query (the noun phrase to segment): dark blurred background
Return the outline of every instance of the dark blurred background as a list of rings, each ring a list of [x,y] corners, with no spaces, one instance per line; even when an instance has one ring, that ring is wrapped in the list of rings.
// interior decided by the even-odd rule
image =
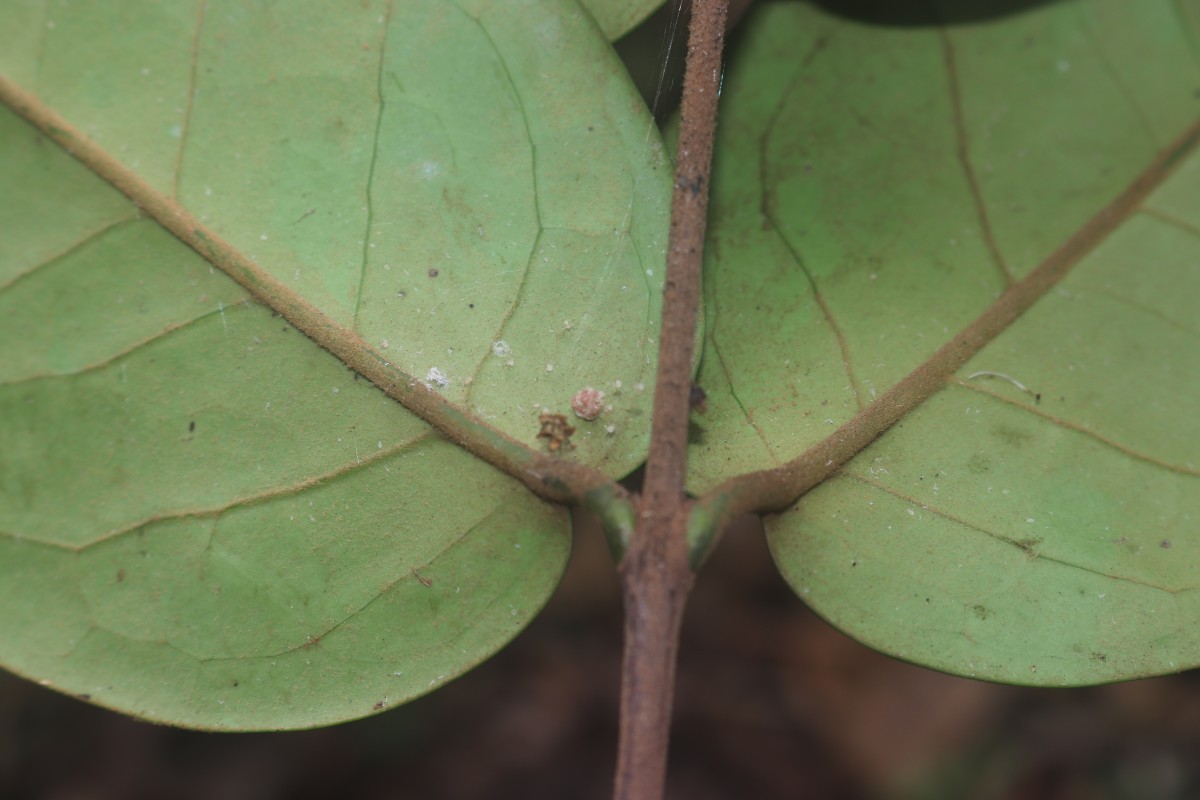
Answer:
[[[807,611],[775,572],[757,524],[749,520],[726,537],[699,576],[684,627],[668,792],[672,799],[745,798],[845,798],[1078,800],[1200,798],[1200,682],[1195,673],[1088,689],[1040,690],[1001,686],[946,676],[888,658],[850,641]],[[0,797],[56,800],[390,798],[607,798],[614,764],[621,622],[615,573],[603,539],[594,529],[581,530],[568,572],[548,607],[518,639],[487,663],[431,695],[367,720],[320,730],[272,734],[209,734],[155,726],[92,707],[7,675],[0,675]]]

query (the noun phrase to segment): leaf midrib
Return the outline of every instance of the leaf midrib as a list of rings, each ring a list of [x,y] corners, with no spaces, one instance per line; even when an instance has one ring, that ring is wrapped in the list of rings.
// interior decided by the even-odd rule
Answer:
[[[1010,285],[985,311],[900,381],[831,434],[782,466],[729,478],[699,500],[706,513],[725,520],[746,512],[779,512],[839,471],[844,464],[940,389],[965,362],[1004,331],[1133,214],[1140,211],[1143,201],[1160,186],[1200,143],[1200,120],[1196,120],[1174,141],[1163,149],[1121,193],[1080,227],[1025,278]]]
[[[557,502],[581,501],[591,490],[615,486],[609,478],[589,466],[541,454],[448,401],[410,374],[393,365],[356,332],[331,320],[311,303],[258,266],[172,198],[167,197],[93,141],[36,96],[0,74],[0,101],[38,128],[98,176],[130,199],[137,207],[252,294],[256,300],[276,312],[304,334],[420,418],[439,430],[447,439],[521,481],[539,496]]]
[[[590,467],[539,453],[459,408],[387,360],[352,330],[332,321],[301,296],[268,274],[172,199],[164,196],[31,93],[0,75],[0,100],[33,124],[173,234],[318,344],[452,441],[519,480],[541,497],[558,502],[582,502],[591,491],[607,488],[615,499],[624,497],[611,480]],[[1071,269],[1141,207],[1142,202],[1169,177],[1200,140],[1200,119],[1161,152],[1117,197],[1087,221],[1023,280],[1011,284],[986,310],[903,379],[827,437],[782,466],[731,477],[697,501],[720,522],[741,513],[781,511],[835,473],[876,438],[944,386],[958,368],[1003,331],[1069,273]]]

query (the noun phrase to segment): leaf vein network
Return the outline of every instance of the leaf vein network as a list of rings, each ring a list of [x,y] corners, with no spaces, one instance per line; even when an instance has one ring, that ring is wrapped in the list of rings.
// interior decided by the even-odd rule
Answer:
[[[1146,205],[1144,205],[1139,211],[1162,222],[1166,223],[1179,229],[1189,234],[1193,237],[1200,239],[1200,227],[1188,221],[1183,220],[1159,209]]]
[[[102,544],[143,529],[151,525],[172,520],[191,518],[212,518],[216,521],[227,512],[276,499],[295,495],[368,467],[387,458],[403,452],[437,436],[435,430],[429,429],[412,438],[372,452],[367,457],[349,459],[339,467],[317,475],[307,477],[295,483],[269,488],[256,493],[235,498],[218,506],[207,508],[185,509],[154,514],[119,529],[107,532],[82,544],[76,545],[40,539],[26,534],[0,530],[0,537],[21,541],[30,542],[68,552],[81,553]]]
[[[1178,27],[1187,43],[1189,53],[1196,65],[1200,67],[1200,40],[1187,14],[1183,9],[1182,0],[1173,0],[1172,9],[1178,22]]]
[[[503,503],[498,503],[486,515],[444,544],[429,558],[419,565],[406,565],[408,571],[396,576],[385,584],[364,603],[356,609],[330,624],[322,631],[301,643],[269,654],[258,654],[250,656],[227,656],[205,657],[190,655],[201,663],[228,661],[242,661],[282,657],[304,649],[350,622],[388,595],[391,590],[403,583],[422,580],[416,572],[432,566],[463,542],[490,519],[503,509]]]
[[[1119,71],[1101,42],[1082,5],[1077,4],[1074,9],[1080,20],[1080,26],[1085,33],[1089,46],[1095,53],[1101,67],[1130,109],[1145,134],[1151,152],[1156,152],[1164,143],[1160,143],[1144,107]]]
[[[921,510],[1016,548],[1026,555],[1031,562],[1043,561],[1082,571],[1107,579],[1140,586],[1175,596],[1192,590],[1192,587],[1170,588],[1129,576],[1113,574],[1044,554],[1040,548],[1025,541],[1011,538],[973,523],[948,512],[930,505],[889,487],[849,470],[844,470],[841,474],[864,485],[911,504]]]
[[[709,340],[718,363],[725,377],[729,388],[730,394],[746,421],[751,426],[762,443],[766,452],[776,466],[780,465],[767,437],[743,402],[738,393],[736,386],[717,340],[716,324],[714,320],[713,327]]]
[[[1200,477],[1200,468],[1172,463],[1129,447],[1085,426],[1051,414],[1039,408],[1003,395],[999,393],[958,378],[951,378],[951,384],[992,398],[1022,410],[1058,427],[1081,434],[1098,443],[1134,459],[1168,471],[1183,475]]]
[[[74,378],[106,368],[146,347],[213,317],[223,315],[232,310],[257,305],[252,298],[248,297],[229,305],[219,304],[218,309],[211,309],[190,319],[174,323],[101,360],[85,365],[75,370],[60,372],[44,372],[30,375],[9,381],[0,381],[0,387],[10,387],[40,381]]]
[[[116,218],[105,222],[95,229],[86,233],[59,251],[13,276],[6,283],[0,284],[0,293],[8,290],[15,285],[33,275],[43,268],[48,267],[81,250],[90,244],[101,239],[114,230],[127,224],[136,223],[140,217],[135,213]]]
[[[860,409],[864,406],[860,384],[853,366],[847,340],[799,251],[787,237],[778,223],[774,209],[773,190],[769,188],[769,178],[768,157],[769,141],[788,98],[798,85],[805,68],[827,45],[827,39],[819,39],[813,46],[802,67],[796,70],[774,107],[761,135],[758,150],[758,171],[760,198],[760,213],[784,246],[808,283],[814,299],[837,342],[848,381],[855,397],[856,407]]]
[[[474,379],[479,375],[490,354],[493,343],[503,338],[503,331],[521,304],[534,267],[534,262],[545,228],[543,220],[538,182],[537,151],[523,100],[506,61],[483,22],[460,8],[460,12],[474,23],[488,43],[502,70],[520,114],[530,152],[530,172],[533,184],[534,206],[537,227],[517,289],[508,308],[502,316],[495,333],[489,342],[482,343],[483,351],[472,373],[472,380],[467,392],[468,403],[478,382]]]
[[[981,187],[971,158],[963,104],[963,96],[959,81],[960,74],[957,66],[954,45],[944,25],[938,28],[942,46],[943,60],[952,112],[956,144],[956,155],[968,185],[972,201],[985,243],[994,265],[998,269],[1005,284],[1010,286],[1016,282],[1016,277],[1004,258],[994,233]]]
[[[199,57],[200,45],[207,5],[207,0],[200,0],[197,10],[197,16],[191,46],[188,83],[187,87],[183,117],[181,124],[180,140],[173,169],[171,198],[178,201],[184,153],[189,133],[197,82],[197,66]]]
[[[384,114],[386,106],[383,83],[387,51],[386,47],[393,6],[393,2],[389,0],[384,13],[378,50],[379,54],[376,77],[376,94],[377,110],[372,142],[372,151],[367,173],[365,191],[366,213],[366,223],[363,235],[360,272],[358,280],[352,326],[355,331],[359,331],[359,320],[366,281],[374,218],[373,188],[379,152],[379,144]]]
[[[1153,318],[1160,322],[1176,329],[1191,336],[1200,338],[1200,328],[1193,327],[1170,317],[1160,309],[1137,301],[1128,296],[1120,294],[1114,291],[1102,288],[1086,287],[1083,291],[1100,296]]]

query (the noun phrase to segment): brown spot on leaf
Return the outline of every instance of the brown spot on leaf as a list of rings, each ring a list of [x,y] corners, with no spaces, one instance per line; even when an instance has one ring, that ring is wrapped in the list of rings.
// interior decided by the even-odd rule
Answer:
[[[1015,448],[1020,447],[1032,440],[1033,436],[1026,431],[1004,425],[999,425],[992,432],[1005,444]]]
[[[570,446],[570,437],[575,433],[576,429],[568,423],[566,416],[561,414],[543,413],[538,416],[541,428],[536,438],[548,438],[548,448],[552,453],[557,451],[565,444]]]
[[[1035,558],[1038,554],[1037,547],[1042,543],[1043,539],[1035,537],[1028,537],[1023,539],[1015,541],[1014,544],[1023,551],[1031,558]]]
[[[982,453],[977,452],[971,456],[967,463],[967,468],[970,473],[978,475],[988,472],[991,464],[990,459]]]

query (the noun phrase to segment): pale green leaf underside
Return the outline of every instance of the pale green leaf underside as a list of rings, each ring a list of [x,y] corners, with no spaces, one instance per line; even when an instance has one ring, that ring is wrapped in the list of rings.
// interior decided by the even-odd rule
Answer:
[[[1200,219],[1200,159],[1194,156],[1173,179],[1049,295],[967,364],[952,382],[787,513],[767,520],[771,547],[786,578],[818,613],[866,644],[939,669],[1006,682],[1051,685],[1096,683],[1179,671],[1200,663],[1200,421],[1195,412],[1200,390],[1200,353],[1196,306],[1200,293],[1200,229],[1180,221]],[[1015,377],[1041,396],[1040,402],[1003,378],[970,375],[987,370]]]
[[[102,704],[163,722],[227,730],[307,727],[363,716],[430,690],[490,655],[529,621],[554,588],[569,552],[566,515],[437,434],[277,316],[23,121],[4,110],[0,125],[0,470],[0,658],[13,670]],[[269,10],[238,2],[71,7],[11,3],[0,9],[0,69],[336,322],[356,330],[420,380],[436,365],[450,380],[441,392],[534,448],[539,404],[561,411],[582,384],[609,389],[614,410],[580,434],[570,456],[620,474],[643,457],[649,396],[634,389],[651,376],[668,173],[647,116],[593,23],[572,3],[408,3],[336,9],[320,3]]]
[[[873,28],[824,16],[808,5],[764,7],[754,18],[730,64],[714,200],[713,250],[707,267],[708,339],[700,376],[711,398],[692,478],[698,490],[738,472],[782,464],[831,434],[984,312],[1006,286],[1027,275],[1136,179],[1162,149],[1195,124],[1200,68],[1173,3],[1050,3],[1027,14],[944,28]],[[947,385],[789,511],[767,522],[779,568],[804,599],[839,628],[883,651],[955,673],[1030,684],[1081,684],[1173,671],[1200,664],[1195,567],[1200,559],[1200,429],[1193,410],[1200,388],[1195,299],[1200,296],[1200,173],[1194,156],[1037,304],[968,362]],[[781,76],[782,53],[803,52]]]
[[[642,22],[656,9],[663,4],[663,0],[580,0],[581,4],[589,11],[610,41],[615,41]]]
[[[555,586],[569,549],[563,512],[534,498],[520,485],[446,441],[234,285],[24,123],[4,111],[0,132],[4,184],[22,174],[26,200],[39,207],[69,188],[77,203],[74,243],[0,291],[0,339],[6,343],[0,386],[0,637],[6,666],[65,691],[154,720],[215,729],[301,728],[361,716],[427,691],[487,656],[526,624]],[[10,248],[33,252],[65,232],[62,217],[44,216],[6,227]],[[6,224],[22,209],[3,207]]]
[[[689,453],[690,488],[699,494],[730,476],[784,464],[823,439],[903,378],[984,311],[1011,280],[1024,277],[1133,181],[1158,152],[1196,121],[1200,70],[1184,23],[1167,0],[1134,4],[1105,1],[1049,3],[1034,12],[967,25],[908,28],[873,27],[825,15],[809,3],[769,5],[750,15],[728,65],[717,146],[706,279],[706,345],[699,379],[710,397],[701,435]]]
[[[51,3],[10,3],[0,9],[0,71],[39,97],[88,136],[333,321],[355,331],[402,369],[519,441],[536,448],[540,410],[566,411],[572,394],[589,385],[606,391],[613,408],[600,423],[581,426],[573,457],[620,475],[642,460],[649,428],[649,393],[631,390],[652,380],[670,176],[657,133],[618,61],[585,12],[570,0],[377,2],[350,8],[315,2],[263,7],[234,0],[186,3],[135,2],[62,8]],[[17,273],[30,265],[9,261],[0,270]]]

